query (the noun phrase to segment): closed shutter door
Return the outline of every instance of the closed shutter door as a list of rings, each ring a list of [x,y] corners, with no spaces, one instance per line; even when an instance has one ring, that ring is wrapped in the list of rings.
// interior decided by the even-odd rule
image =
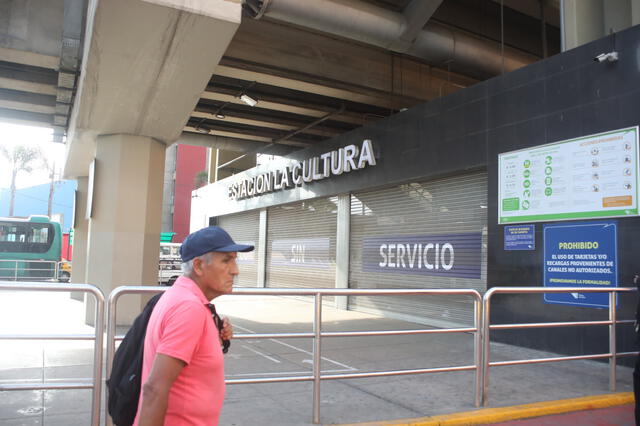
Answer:
[[[237,263],[240,271],[239,275],[235,279],[234,285],[241,287],[257,287],[257,248],[259,237],[259,210],[218,217],[218,225],[227,231],[235,242],[241,244],[249,244],[257,247],[254,251],[243,253],[238,253]]]
[[[382,190],[351,194],[350,280],[350,288],[469,288],[484,292],[486,288],[487,175],[483,172],[431,181],[410,183]],[[349,297],[349,305],[351,309],[384,314],[439,326],[473,324],[473,302],[471,298],[459,296],[407,296],[371,297]]]
[[[305,201],[287,205],[273,207],[268,210],[267,229],[267,287],[304,288],[335,288],[335,263],[337,216],[337,197],[332,197]],[[327,302],[333,298],[326,297]]]

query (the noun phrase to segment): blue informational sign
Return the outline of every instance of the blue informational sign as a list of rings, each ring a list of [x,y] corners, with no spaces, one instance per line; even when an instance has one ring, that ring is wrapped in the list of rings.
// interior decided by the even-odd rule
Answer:
[[[373,272],[431,275],[466,278],[481,278],[481,268],[482,234],[477,233],[431,235],[416,235],[394,236],[363,238],[362,247],[362,271]]]
[[[592,288],[617,287],[617,223],[613,221],[555,224],[544,226],[544,287],[587,287]],[[544,295],[544,302],[549,303],[607,308],[609,307],[609,293],[578,293],[549,293]]]
[[[531,224],[527,225],[505,226],[504,229],[504,250],[535,250],[535,225]]]

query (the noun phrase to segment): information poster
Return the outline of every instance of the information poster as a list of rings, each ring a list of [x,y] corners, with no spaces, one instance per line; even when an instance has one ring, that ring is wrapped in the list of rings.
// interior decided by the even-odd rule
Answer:
[[[638,171],[638,126],[549,144],[533,148],[499,154],[499,190],[498,223],[503,224],[542,221],[548,221],[631,216],[638,215],[639,176]]]
[[[546,225],[543,230],[544,246],[544,269],[543,278],[545,287],[587,287],[591,288],[606,287],[617,287],[617,224],[611,220],[604,222],[589,222]],[[574,293],[545,293],[544,302],[551,303],[605,308],[609,306],[609,293],[584,293],[576,292]]]
[[[511,250],[535,250],[535,225],[529,224],[531,225],[524,225],[504,226],[504,250],[510,251]]]

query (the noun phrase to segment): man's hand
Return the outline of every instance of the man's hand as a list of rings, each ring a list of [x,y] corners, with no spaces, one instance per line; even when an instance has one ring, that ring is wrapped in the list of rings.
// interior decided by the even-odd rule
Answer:
[[[226,340],[231,340],[233,337],[233,328],[228,318],[224,317],[226,318],[223,318],[223,326],[220,335],[221,339]]]

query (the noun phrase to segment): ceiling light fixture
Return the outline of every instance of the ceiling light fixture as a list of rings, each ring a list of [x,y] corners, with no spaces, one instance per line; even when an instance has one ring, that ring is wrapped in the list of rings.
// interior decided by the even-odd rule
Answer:
[[[246,94],[241,94],[240,97],[241,100],[248,105],[252,107],[256,105],[259,102]]]
[[[227,117],[224,114],[220,113],[216,113],[215,116],[218,119],[224,119]]]

